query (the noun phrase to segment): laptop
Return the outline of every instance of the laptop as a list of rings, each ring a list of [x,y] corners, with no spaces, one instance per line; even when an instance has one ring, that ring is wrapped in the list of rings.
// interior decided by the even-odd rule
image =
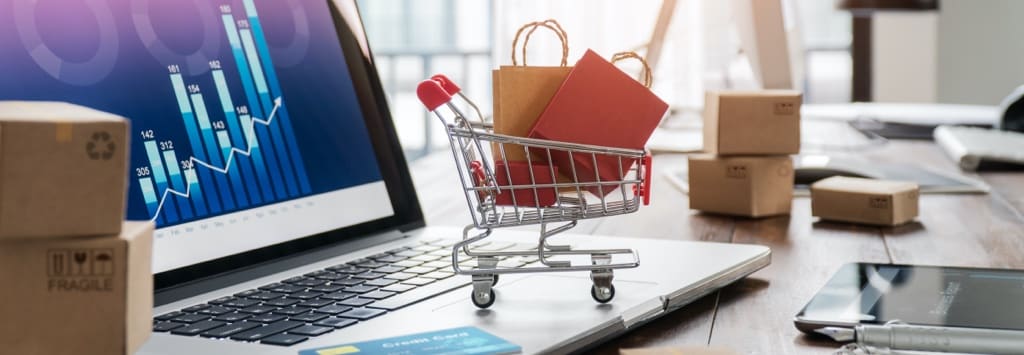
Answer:
[[[0,84],[0,99],[69,101],[130,117],[132,126],[128,219],[156,222],[153,266],[155,287],[154,332],[140,354],[295,354],[300,350],[465,326],[477,327],[522,347],[523,353],[564,353],[581,351],[643,324],[768,265],[771,251],[761,246],[605,237],[567,234],[555,240],[578,247],[627,247],[638,251],[641,266],[614,272],[615,297],[607,303],[594,302],[589,291],[592,283],[587,272],[502,275],[495,287],[496,300],[485,310],[471,303],[470,276],[453,274],[451,247],[462,235],[462,228],[426,226],[354,0],[250,0],[34,2],[0,0],[10,15],[0,15],[0,63],[5,79]],[[477,246],[481,251],[535,247],[537,229],[498,230]],[[537,264],[536,257],[508,261],[516,265]],[[451,186],[452,197],[460,196],[459,186]]]

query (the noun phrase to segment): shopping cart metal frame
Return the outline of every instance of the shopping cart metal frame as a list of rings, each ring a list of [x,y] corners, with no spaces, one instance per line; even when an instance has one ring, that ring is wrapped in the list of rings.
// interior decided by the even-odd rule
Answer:
[[[485,122],[476,105],[462,94],[460,89],[445,76],[436,75],[420,84],[416,91],[426,107],[437,116],[444,126],[473,222],[464,228],[462,240],[452,246],[451,262],[456,275],[471,275],[473,287],[471,299],[478,308],[487,308],[495,302],[494,286],[500,274],[554,272],[589,271],[592,282],[591,295],[597,302],[606,303],[614,299],[613,270],[639,267],[639,255],[633,249],[574,249],[568,245],[551,244],[549,239],[576,226],[579,220],[626,214],[637,211],[642,203],[649,203],[651,160],[649,153],[644,151],[511,136],[494,133],[492,125]],[[600,174],[594,174],[595,181],[580,181],[575,162],[571,166],[571,182],[557,182],[557,170],[551,158],[553,150],[567,153],[570,158],[581,155],[597,166],[597,157],[615,157],[618,162],[618,172],[621,180],[601,181]],[[550,180],[538,183],[538,177],[533,169],[529,169],[529,183],[513,183],[508,165],[504,165],[507,183],[497,181],[495,170],[497,166],[491,158],[495,147],[502,161],[506,155],[506,145],[526,150],[527,167],[535,166],[531,155],[540,153],[548,159],[536,163],[547,165]],[[535,224],[541,225],[537,247],[526,250],[479,251],[470,246],[490,236],[494,229]],[[452,102],[455,95],[476,112],[478,120],[471,120]],[[501,265],[506,258],[533,258],[537,259],[529,267],[515,262],[510,266]],[[589,265],[558,259],[571,256],[591,256]],[[541,194],[557,194],[551,206],[540,206]],[[498,204],[497,194],[511,193],[512,204]],[[533,197],[532,204],[518,199],[516,191]],[[452,117],[447,118],[438,109],[442,106],[447,107]],[[466,260],[476,259],[475,267],[464,267]],[[621,255],[626,261],[612,262],[615,255]],[[598,194],[587,193],[588,189],[598,189]],[[606,189],[619,189],[606,193]]]

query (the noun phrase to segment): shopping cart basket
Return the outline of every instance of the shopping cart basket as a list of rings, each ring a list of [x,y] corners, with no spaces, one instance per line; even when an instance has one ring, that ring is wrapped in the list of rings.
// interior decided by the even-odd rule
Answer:
[[[645,151],[519,137],[493,133],[493,126],[486,123],[475,104],[463,95],[458,87],[442,74],[419,83],[417,93],[423,104],[439,118],[444,125],[473,222],[464,229],[462,240],[452,246],[452,266],[458,275],[471,275],[473,287],[471,299],[478,308],[487,308],[495,302],[494,286],[500,274],[544,272],[590,271],[592,281],[591,294],[596,302],[607,303],[614,297],[613,270],[638,267],[640,258],[632,249],[601,249],[583,250],[547,242],[551,237],[576,226],[578,220],[626,214],[637,211],[641,204],[649,204],[651,168],[651,156]],[[539,241],[535,247],[518,250],[494,250],[477,246],[497,228],[540,224]],[[602,180],[602,174],[584,174],[585,165],[595,169],[599,160],[617,162],[619,180]],[[510,149],[521,149],[526,151],[526,162],[506,163],[504,157]],[[452,102],[455,95],[476,112],[477,120],[471,120]],[[567,172],[552,161],[551,156],[569,157],[572,162]],[[447,113],[440,112],[442,106],[447,107]],[[587,256],[590,263],[579,261]],[[580,164],[576,161],[590,162],[594,164]]]

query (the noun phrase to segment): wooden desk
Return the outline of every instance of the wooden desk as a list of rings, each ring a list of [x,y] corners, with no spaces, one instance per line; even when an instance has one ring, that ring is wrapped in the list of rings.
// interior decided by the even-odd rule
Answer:
[[[584,221],[571,232],[631,237],[760,244],[769,246],[773,253],[771,265],[741,281],[598,347],[594,353],[615,354],[622,348],[707,344],[731,348],[744,353],[781,354],[823,354],[835,349],[838,345],[805,336],[793,327],[792,317],[842,264],[855,261],[1007,268],[1024,268],[1024,172],[968,174],[983,180],[994,189],[988,195],[925,195],[921,197],[919,222],[897,228],[878,228],[816,221],[810,214],[810,198],[795,198],[790,216],[759,219],[735,218],[704,214],[689,210],[687,197],[659,174],[659,170],[672,166],[686,166],[686,155],[656,155],[652,204],[632,215]],[[413,163],[413,175],[427,221],[431,225],[466,225],[470,220],[458,188],[459,184],[450,152],[446,149]],[[932,142],[892,141],[883,146],[854,153],[880,161],[916,164],[951,172],[960,171]]]

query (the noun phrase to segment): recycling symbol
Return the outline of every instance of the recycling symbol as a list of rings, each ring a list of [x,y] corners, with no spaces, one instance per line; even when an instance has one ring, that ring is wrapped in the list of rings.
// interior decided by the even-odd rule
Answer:
[[[107,132],[102,131],[93,133],[90,140],[86,145],[86,151],[90,159],[95,160],[110,160],[113,156],[116,146],[112,139],[111,135]]]

